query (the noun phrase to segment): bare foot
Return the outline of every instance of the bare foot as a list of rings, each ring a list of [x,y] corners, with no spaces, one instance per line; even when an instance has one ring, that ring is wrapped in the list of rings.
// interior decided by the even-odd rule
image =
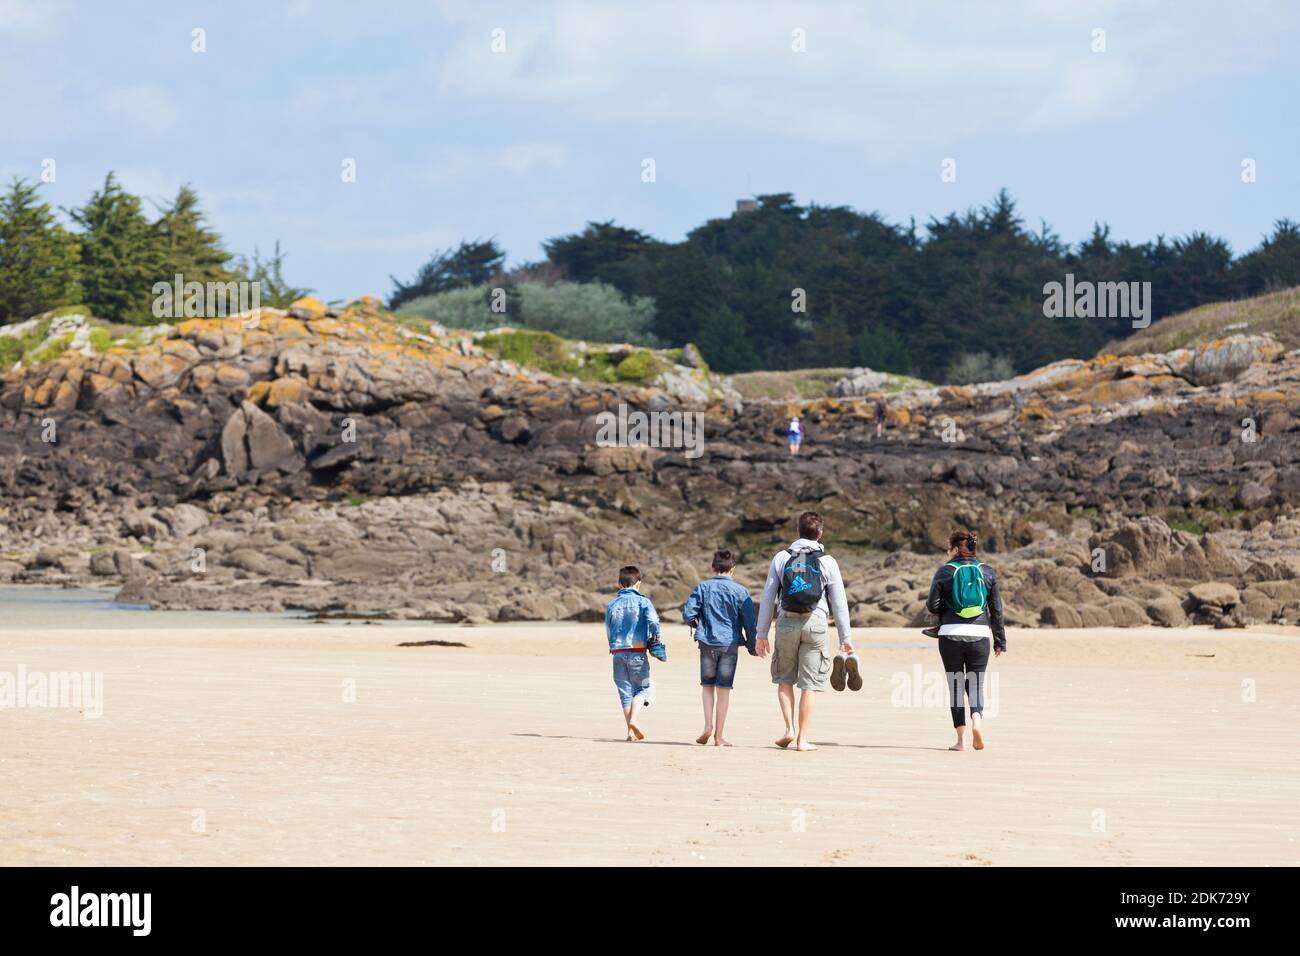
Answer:
[[[959,742],[948,748],[951,751],[965,751],[965,746],[963,742]]]
[[[714,738],[714,745],[717,746],[730,747],[733,745],[719,736]]]
[[[644,739],[644,734],[636,724],[629,724],[629,728],[630,734],[634,736],[637,741]]]
[[[696,744],[707,744],[713,732],[712,728],[706,728],[700,736],[696,738]]]
[[[814,751],[819,749],[816,745],[806,742],[801,742],[797,744],[795,749],[802,752],[807,751]]]
[[[981,729],[975,727],[972,732],[973,744],[975,750],[980,750],[984,749],[984,741]]]
[[[637,742],[638,738],[636,737],[629,731],[627,737],[625,738],[626,742]]]
[[[787,748],[794,741],[795,737],[792,733],[787,733],[775,742],[776,746],[783,749]]]

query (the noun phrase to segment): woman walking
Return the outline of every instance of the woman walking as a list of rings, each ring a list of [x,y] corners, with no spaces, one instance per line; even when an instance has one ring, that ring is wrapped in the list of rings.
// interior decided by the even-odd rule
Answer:
[[[940,626],[924,630],[928,636],[937,637],[951,697],[951,715],[957,738],[950,750],[965,750],[966,703],[969,698],[974,749],[983,750],[985,746],[981,722],[984,701],[985,677],[992,641],[994,656],[999,656],[1007,650],[999,583],[994,570],[976,559],[977,536],[966,529],[956,529],[949,536],[948,561],[935,572],[930,589],[926,609],[940,616]]]

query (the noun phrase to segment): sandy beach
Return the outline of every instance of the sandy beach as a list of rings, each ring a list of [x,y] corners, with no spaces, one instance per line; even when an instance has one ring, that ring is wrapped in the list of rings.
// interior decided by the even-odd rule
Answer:
[[[0,860],[7,864],[524,864],[1295,865],[1300,862],[1300,764],[1295,759],[1300,710],[1300,628],[1009,631],[1010,653],[994,664],[984,752],[952,753],[947,701],[935,697],[940,663],[934,645],[912,630],[861,631],[864,690],[822,695],[813,736],[821,750],[802,755],[772,746],[781,726],[766,663],[742,655],[724,749],[693,744],[701,728],[696,654],[684,626],[666,627],[670,662],[655,666],[657,700],[645,715],[646,742],[626,744],[600,625],[399,627],[329,624],[273,628],[52,630],[9,626],[0,634],[0,673],[103,672],[103,716],[90,720],[74,707],[0,709]],[[396,646],[431,639],[470,646]]]

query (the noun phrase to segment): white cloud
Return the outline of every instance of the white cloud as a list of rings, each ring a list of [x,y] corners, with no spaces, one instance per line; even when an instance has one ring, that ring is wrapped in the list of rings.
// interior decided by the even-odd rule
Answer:
[[[61,20],[67,16],[68,4],[59,0],[0,0],[0,31],[7,35],[41,33],[47,33]]]
[[[437,87],[443,96],[518,106],[580,110],[584,120],[607,125],[631,119],[645,123],[704,124],[708,127],[805,138],[811,142],[869,145],[947,142],[992,128],[1010,132],[1049,127],[1069,128],[1149,107],[1190,82],[1208,82],[1284,52],[1278,40],[1261,44],[1257,17],[1225,18],[1217,5],[1185,4],[1174,18],[1166,5],[1148,2],[1087,4],[979,2],[941,4],[834,2],[808,6],[726,3],[601,4],[574,0],[520,12],[448,5],[444,11],[461,29],[455,47],[436,61]],[[1107,53],[1091,52],[1092,29],[1107,29]],[[791,33],[797,27],[805,31],[807,53],[791,52]],[[491,52],[491,30],[506,30],[506,52]],[[1295,21],[1295,15],[1275,3],[1258,5],[1272,16]]]
[[[1240,221],[1248,240],[1295,202],[1294,179],[1284,174],[1295,136],[1280,122],[1300,9],[1277,0],[1242,0],[1228,8],[1210,0],[1008,0],[765,2],[657,0],[653,3],[395,0],[371,9],[341,0],[294,0],[293,5],[215,6],[203,18],[213,51],[206,60],[187,52],[193,17],[175,5],[148,15],[101,4],[0,0],[0,87],[22,92],[7,99],[0,154],[8,166],[34,178],[44,156],[59,159],[58,203],[76,206],[115,168],[128,189],[166,201],[184,181],[194,183],[215,225],[239,252],[284,239],[295,278],[347,290],[363,278],[412,269],[430,252],[467,236],[498,235],[514,257],[528,258],[540,238],[612,217],[671,239],[748,192],[793,190],[800,198],[882,207],[895,218],[956,208],[1003,184],[1066,228],[1117,212],[1041,173],[1069,141],[1104,150],[1092,170],[1099,185],[1112,186],[1125,150],[1143,148],[1151,169],[1174,153],[1179,130],[1207,143],[1224,130],[1245,142],[1224,162],[1232,184],[1239,155],[1257,155],[1275,172],[1250,192],[1261,213],[1238,205],[1198,227]],[[1160,187],[1200,182],[1182,162],[1125,208],[1132,239],[1183,226],[1160,207]],[[960,157],[963,181],[936,194],[939,158]],[[645,155],[658,159],[660,187],[642,184],[638,165]],[[1220,89],[1256,108],[1222,118]],[[338,163],[345,156],[359,162],[358,183],[341,185]],[[807,53],[791,52],[791,30],[806,30]],[[491,53],[492,30],[506,29],[507,52]],[[1097,26],[1108,31],[1104,55],[1089,50]],[[1117,166],[1104,166],[1111,143]]]

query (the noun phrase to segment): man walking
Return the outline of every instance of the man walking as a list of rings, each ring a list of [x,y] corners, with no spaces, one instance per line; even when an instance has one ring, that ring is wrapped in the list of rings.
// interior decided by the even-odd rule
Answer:
[[[783,749],[794,743],[798,752],[818,749],[808,740],[816,693],[825,690],[834,657],[828,630],[828,618],[833,614],[838,632],[841,654],[853,653],[848,606],[840,571],[834,558],[827,556],[820,542],[825,525],[821,514],[806,511],[798,519],[798,540],[773,557],[760,602],[757,651],[760,658],[769,652],[767,634],[775,615],[776,634],[771,667],[772,680],[776,685],[786,732],[775,743]],[[796,731],[795,716],[795,687],[801,690]]]

